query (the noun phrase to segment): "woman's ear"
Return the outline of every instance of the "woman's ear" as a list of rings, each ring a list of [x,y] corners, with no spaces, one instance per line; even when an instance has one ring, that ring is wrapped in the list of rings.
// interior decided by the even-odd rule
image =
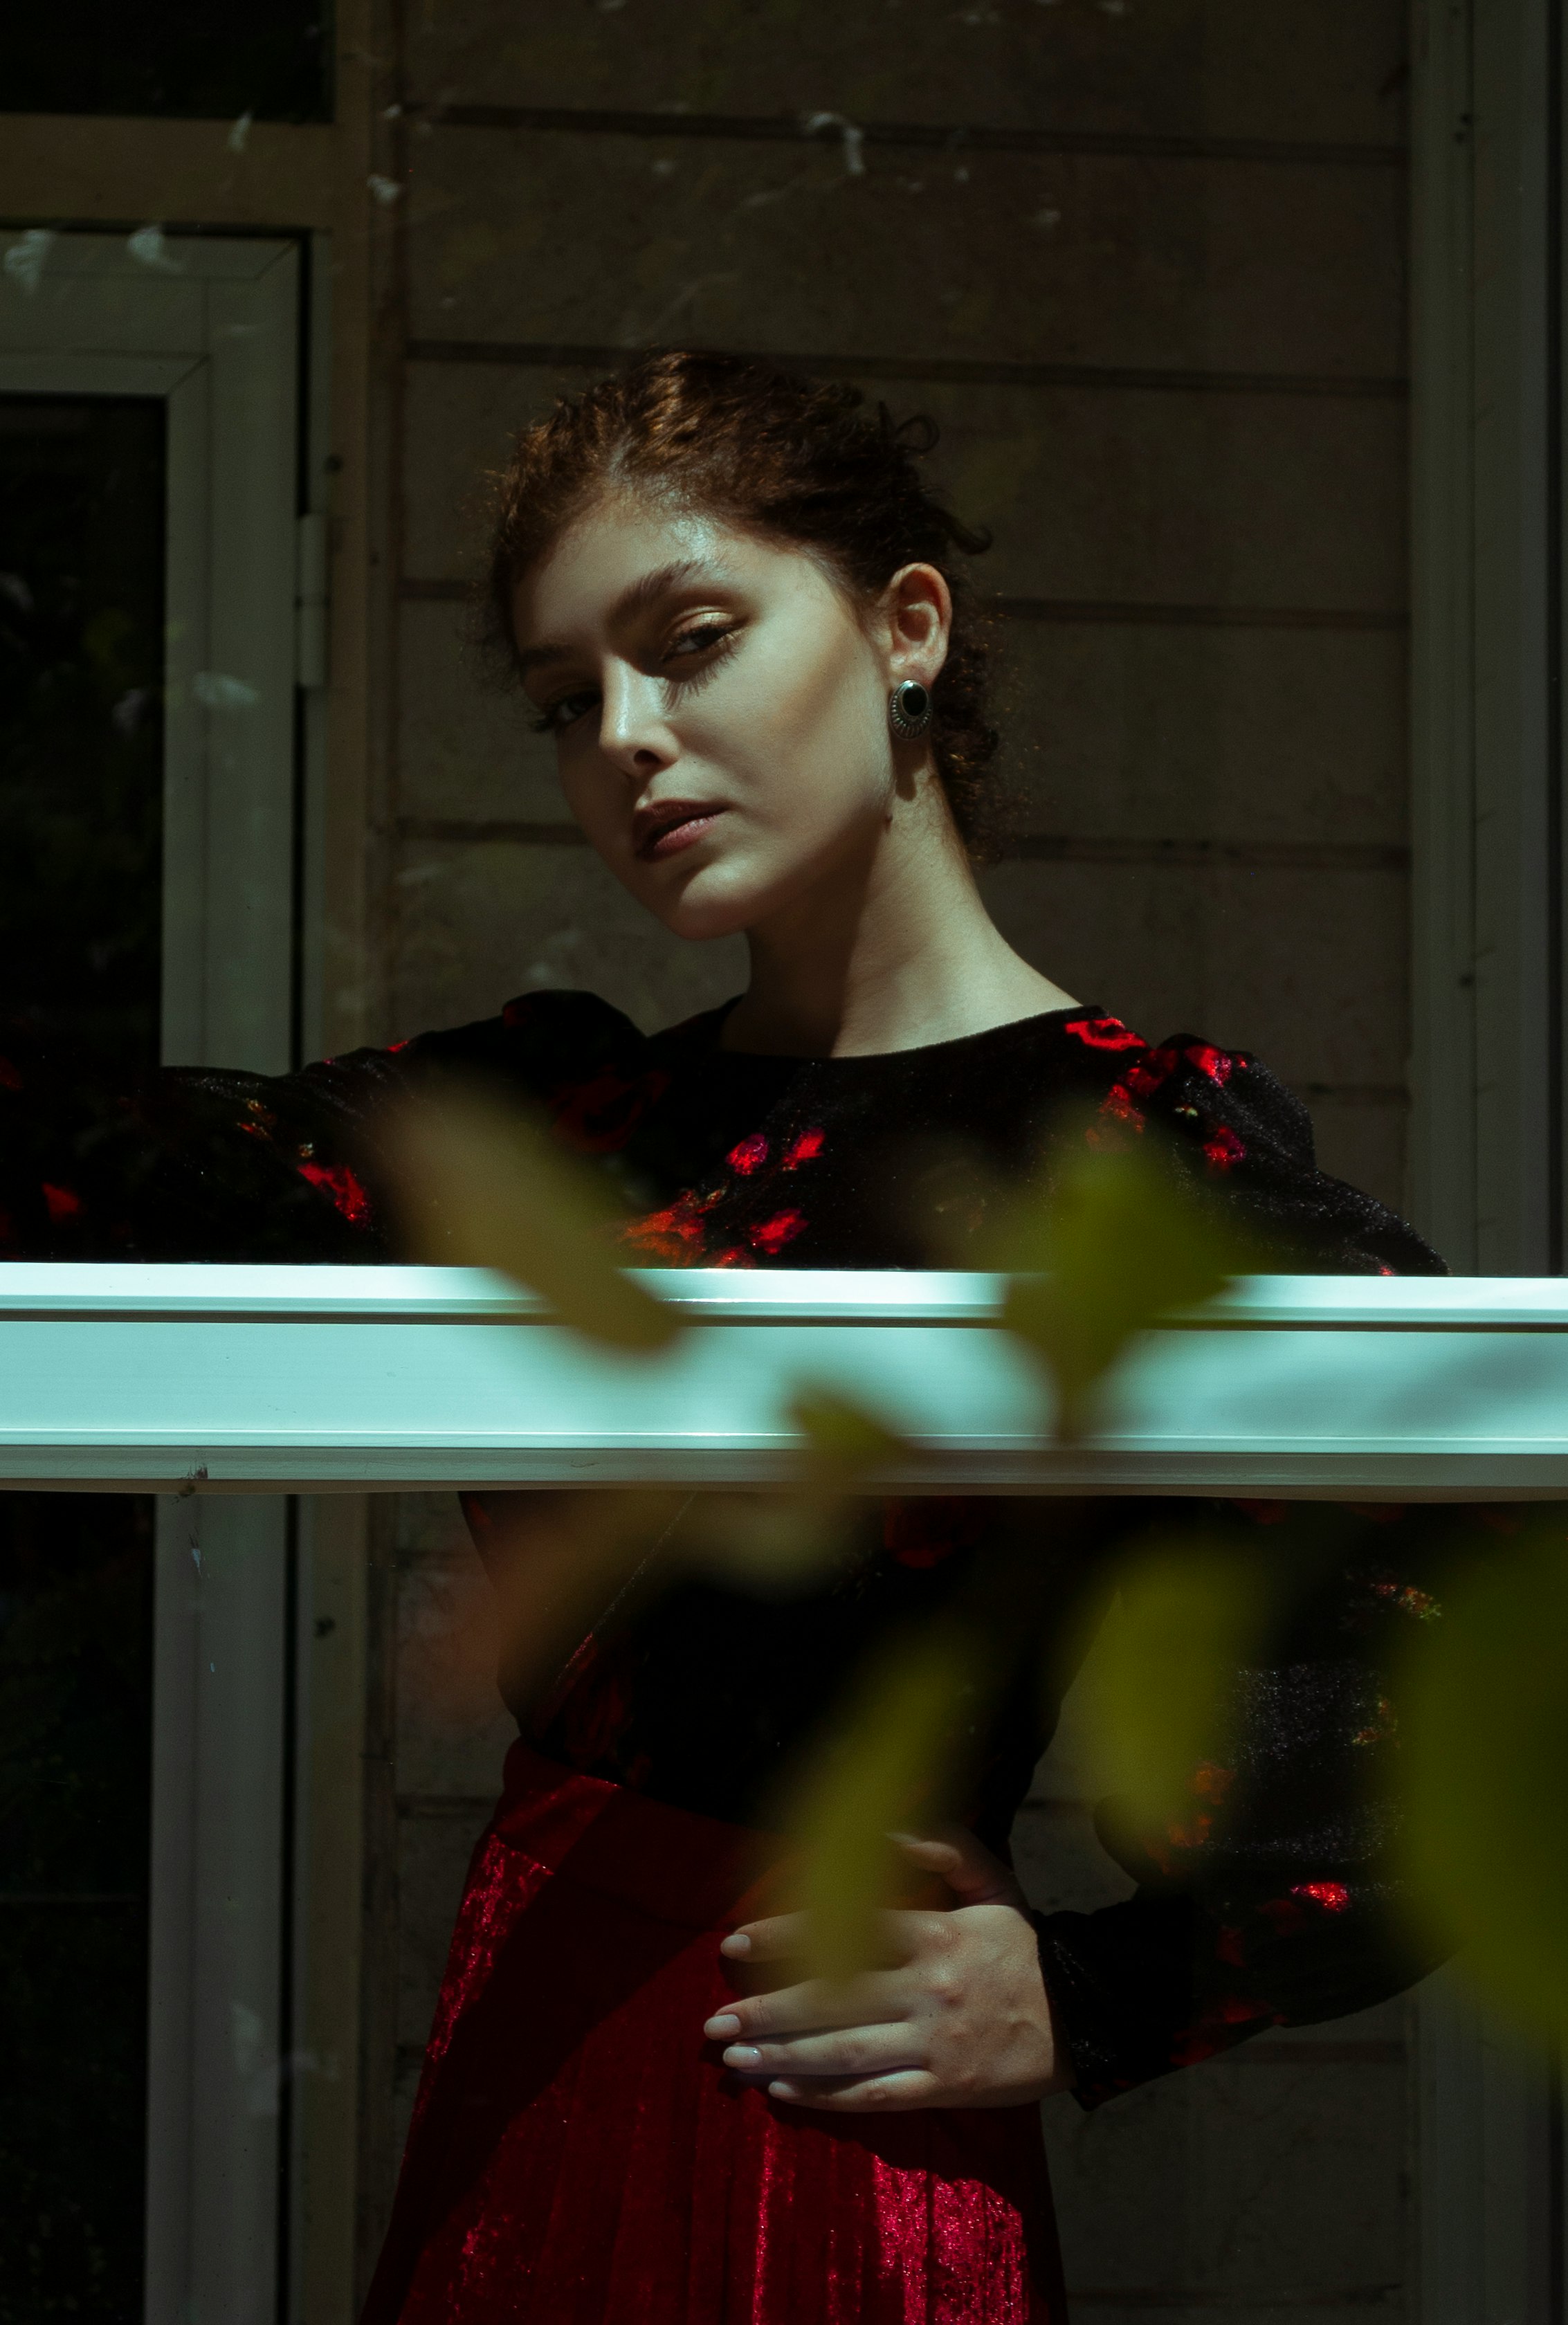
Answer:
[[[890,580],[884,598],[890,685],[913,681],[930,689],[946,660],[951,624],[951,595],[946,579],[935,567],[920,561],[901,569]]]

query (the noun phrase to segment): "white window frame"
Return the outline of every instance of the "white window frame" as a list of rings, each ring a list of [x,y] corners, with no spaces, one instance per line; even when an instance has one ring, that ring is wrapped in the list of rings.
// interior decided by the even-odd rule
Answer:
[[[319,762],[324,628],[323,520],[299,508],[302,251],[292,238],[168,236],[148,228],[133,238],[87,232],[5,236],[0,290],[0,393],[157,397],[167,415],[162,1043],[163,1061],[286,1070],[299,1014],[297,827],[301,735]],[[291,1728],[302,1576],[299,1505],[251,1496],[200,1506],[165,1496],[159,1507],[155,1588],[145,2307],[147,2325],[271,2325],[277,2313],[282,2139],[292,2065],[284,2014],[299,1966],[292,1884]]]
[[[1568,1264],[1564,768],[1564,42],[1561,0],[1413,0],[1413,434],[1412,690],[1414,892],[1414,1216],[1457,1270],[1536,1275]],[[1490,2025],[1451,1980],[1439,1978],[1423,1995],[1417,2133],[1422,2325],[1559,2325],[1568,2259],[1560,2074],[1555,2064]]]

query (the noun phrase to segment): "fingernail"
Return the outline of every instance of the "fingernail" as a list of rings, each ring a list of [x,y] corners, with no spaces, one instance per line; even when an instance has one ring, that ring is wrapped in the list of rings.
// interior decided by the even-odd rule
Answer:
[[[769,2095],[781,2099],[794,2099],[798,2095],[796,2088],[784,2081],[774,2081],[767,2086]]]
[[[751,1950],[751,1941],[748,1936],[742,1932],[735,1932],[722,1941],[719,1950],[724,1954],[733,1957],[747,1956]]]
[[[756,2046],[743,2043],[737,2043],[728,2046],[723,2054],[724,2064],[739,2069],[753,2069],[760,2064],[761,2051]]]
[[[714,2040],[725,2040],[741,2033],[741,2024],[738,2017],[728,2014],[721,2014],[712,2017],[706,2023],[703,2030],[706,2036]]]

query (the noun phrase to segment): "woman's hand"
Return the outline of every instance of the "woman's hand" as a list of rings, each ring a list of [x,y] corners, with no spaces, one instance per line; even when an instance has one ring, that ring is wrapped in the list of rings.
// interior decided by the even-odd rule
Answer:
[[[942,1877],[960,1901],[953,1911],[893,1911],[885,1916],[895,1968],[862,1974],[840,1985],[812,1981],[741,1999],[706,2022],[705,2035],[725,2042],[724,2063],[748,2080],[763,2081],[774,2098],[830,2111],[886,2112],[926,2107],[987,2107],[1033,2102],[1071,2085],[1071,2070],[1061,2057],[1025,1900],[1011,1872],[967,1831],[942,1839],[899,1839],[913,1863]],[[746,1925],[722,1942],[721,1951],[731,1959],[759,1965],[799,1954],[801,1916],[790,1914]]]

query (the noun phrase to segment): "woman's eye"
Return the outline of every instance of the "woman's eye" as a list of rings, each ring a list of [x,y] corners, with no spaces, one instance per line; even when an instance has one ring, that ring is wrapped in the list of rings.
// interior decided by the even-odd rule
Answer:
[[[596,706],[598,699],[597,690],[584,690],[560,699],[544,709],[539,718],[531,722],[534,732],[542,734],[559,734],[584,716]]]
[[[666,659],[682,658],[700,654],[734,635],[732,627],[720,620],[704,621],[681,633],[673,640]]]

